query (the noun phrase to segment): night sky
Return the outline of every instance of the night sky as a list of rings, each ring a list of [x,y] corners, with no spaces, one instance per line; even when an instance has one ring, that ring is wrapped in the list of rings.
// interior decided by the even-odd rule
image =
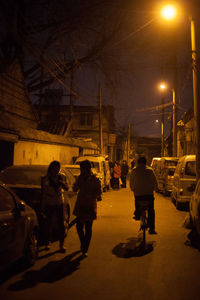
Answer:
[[[176,2],[180,5],[178,19],[169,25],[159,17],[160,1],[153,1],[115,0],[111,1],[85,0],[64,1],[42,0],[21,0],[16,2],[12,0],[5,1],[1,0],[1,10],[7,18],[1,17],[1,40],[4,40],[7,31],[17,43],[23,48],[24,58],[24,66],[25,72],[38,65],[43,67],[43,81],[56,77],[60,79],[43,87],[42,92],[47,88],[65,88],[65,95],[68,95],[70,86],[70,74],[71,62],[75,65],[74,80],[75,104],[88,105],[97,105],[98,84],[101,83],[102,87],[103,104],[112,104],[115,108],[116,124],[117,128],[127,128],[129,122],[131,123],[133,132],[141,135],[154,136],[160,136],[160,129],[161,110],[148,110],[149,107],[159,106],[163,96],[165,103],[172,102],[172,88],[176,76],[177,88],[178,116],[180,117],[186,110],[192,106],[192,77],[190,39],[190,23],[187,15],[191,14],[195,17],[199,15],[198,1],[191,1],[181,0]],[[37,96],[40,90],[41,68],[37,67],[31,72],[27,72],[26,80],[31,99],[35,102],[39,102]],[[171,115],[171,107],[166,110],[165,120],[166,126],[166,134],[170,133]],[[168,85],[169,89],[162,95],[158,88],[158,83],[164,80]],[[69,104],[69,97],[64,96],[62,103]],[[65,78],[57,74],[63,74],[67,70]]]

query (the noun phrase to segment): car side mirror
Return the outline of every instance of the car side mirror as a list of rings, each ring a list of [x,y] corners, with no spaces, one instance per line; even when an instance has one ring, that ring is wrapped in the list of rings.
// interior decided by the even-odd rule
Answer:
[[[25,204],[22,202],[21,201],[18,205],[18,207],[17,207],[20,212],[23,211],[25,211]]]

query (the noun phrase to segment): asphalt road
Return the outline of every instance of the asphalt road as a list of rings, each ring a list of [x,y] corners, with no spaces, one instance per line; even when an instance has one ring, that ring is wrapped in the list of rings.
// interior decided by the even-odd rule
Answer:
[[[188,212],[176,210],[169,197],[156,194],[155,202],[157,235],[151,235],[147,234],[148,250],[146,254],[140,256],[141,252],[137,251],[138,241],[139,223],[131,219],[134,207],[132,194],[128,188],[117,191],[111,191],[104,193],[102,202],[98,202],[98,218],[94,223],[92,239],[88,257],[83,259],[78,251],[80,247],[75,227],[71,228],[66,241],[67,253],[63,254],[57,253],[58,243],[54,243],[51,250],[47,252],[40,250],[39,258],[34,266],[27,270],[11,276],[0,285],[0,299],[4,300],[11,299],[23,300],[42,299],[87,300],[91,299],[100,300],[136,299],[161,300],[185,300],[190,299],[195,300],[200,299],[200,252],[190,246],[187,242],[187,235],[190,231],[182,226]]]

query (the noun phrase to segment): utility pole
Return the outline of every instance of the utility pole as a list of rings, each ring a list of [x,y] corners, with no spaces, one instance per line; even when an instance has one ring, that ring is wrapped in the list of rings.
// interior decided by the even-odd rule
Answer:
[[[66,137],[71,135],[70,134],[73,128],[73,122],[74,106],[74,68],[73,66],[71,70],[70,81],[70,89],[69,98],[70,96],[69,101],[69,115],[68,124],[66,129],[64,133],[65,138]]]
[[[173,117],[173,149],[172,154],[175,158],[177,155],[177,114],[176,99],[176,95],[174,87],[172,90],[173,94],[173,102],[172,100],[173,108],[173,115],[172,113]]]
[[[99,143],[100,153],[103,154],[103,139],[102,124],[102,95],[101,84],[99,84],[98,100],[99,108]]]
[[[71,122],[71,127],[72,129],[72,124],[74,109],[74,69],[73,66],[71,70],[70,83],[70,112],[69,119]]]
[[[129,166],[129,162],[130,148],[130,140],[131,126],[130,121],[128,124],[128,128],[127,143],[127,163]]]
[[[161,157],[165,156],[164,155],[164,146],[165,148],[164,141],[164,98],[163,96],[161,103],[162,101],[162,113],[161,128]]]
[[[199,67],[197,63],[197,51],[196,47],[195,30],[195,23],[191,16],[190,22],[191,20],[191,40],[192,60],[192,65],[193,85],[193,100],[194,120],[194,137],[195,137],[194,141],[196,148],[196,175],[197,181],[200,177],[200,115],[199,108],[200,110],[199,99],[199,92],[198,88],[199,76]]]

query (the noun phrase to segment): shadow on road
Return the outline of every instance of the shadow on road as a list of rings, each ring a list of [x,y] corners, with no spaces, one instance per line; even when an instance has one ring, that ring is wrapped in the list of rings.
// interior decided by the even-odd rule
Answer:
[[[125,258],[138,257],[143,256],[153,251],[153,242],[149,243],[147,241],[146,246],[145,248],[144,248],[141,240],[137,238],[128,238],[126,243],[120,243],[113,248],[112,253],[118,257],[121,258]]]
[[[24,271],[25,267],[24,268],[24,263],[21,259],[18,261],[13,263],[5,270],[1,273],[0,274],[0,285],[7,281],[8,280],[12,277],[15,276],[20,273]]]
[[[70,275],[74,272],[78,270],[80,265],[80,261],[85,258],[84,257],[83,255],[79,255],[77,258],[73,259],[74,256],[80,252],[76,251],[60,260],[56,261],[52,261],[50,262],[39,270],[33,270],[25,272],[21,280],[12,284],[8,287],[9,290],[14,291],[18,291],[34,287],[35,286],[39,283],[44,282],[48,283],[52,283]]]

